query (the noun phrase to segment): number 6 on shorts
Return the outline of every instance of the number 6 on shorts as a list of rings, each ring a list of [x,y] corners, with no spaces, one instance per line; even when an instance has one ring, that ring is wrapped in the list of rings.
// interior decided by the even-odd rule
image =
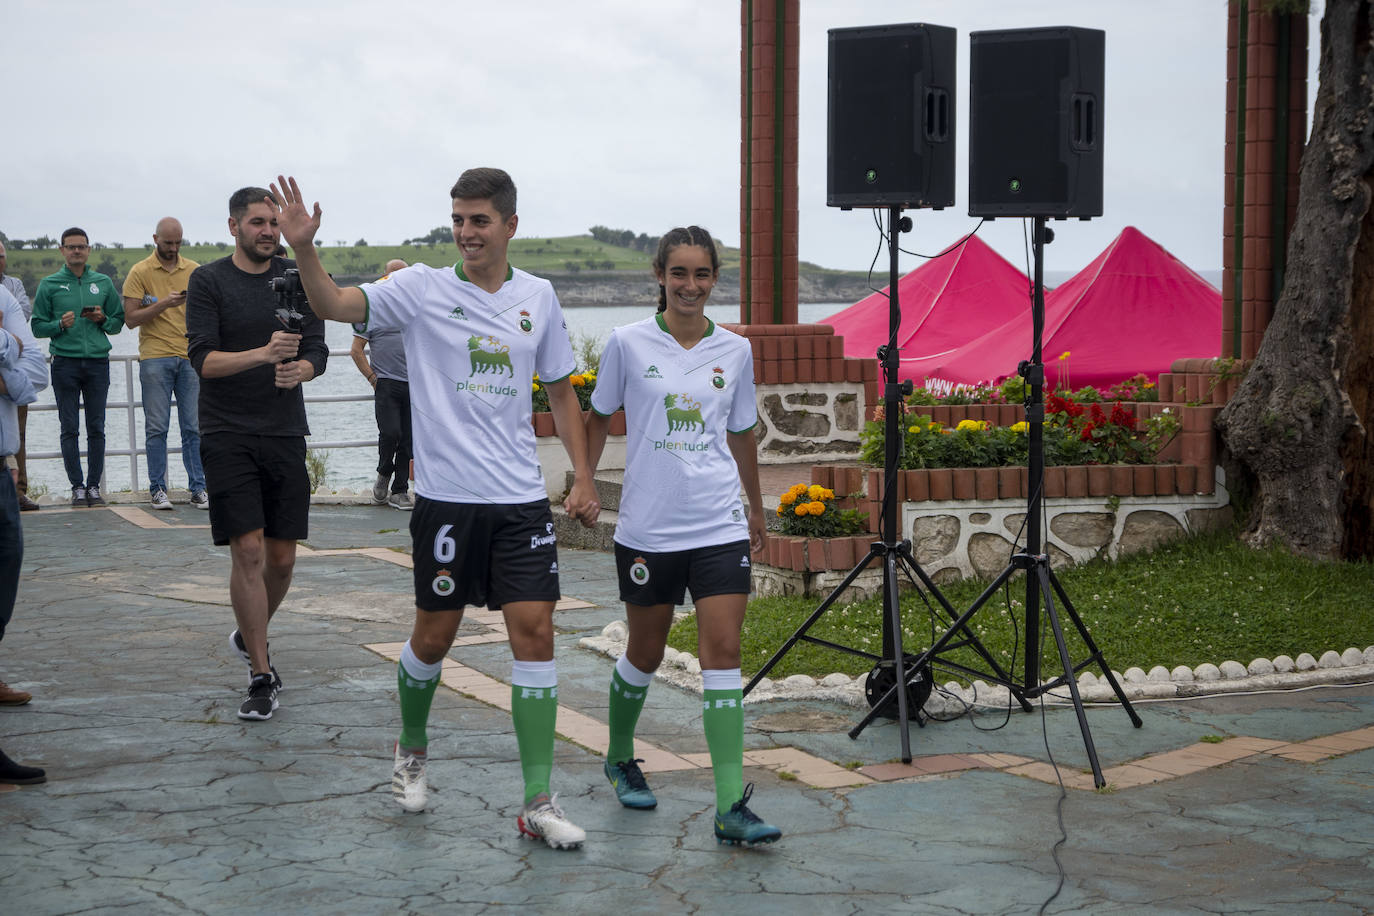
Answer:
[[[455,541],[448,535],[454,526],[450,524],[444,524],[435,535],[433,552],[436,561],[442,564],[450,563],[455,559],[457,546]]]

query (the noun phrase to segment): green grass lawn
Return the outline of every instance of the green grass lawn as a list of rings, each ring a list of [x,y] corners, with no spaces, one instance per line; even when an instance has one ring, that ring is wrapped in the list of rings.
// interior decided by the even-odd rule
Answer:
[[[1192,536],[1118,561],[1098,561],[1054,572],[1113,670],[1237,661],[1245,665],[1257,657],[1296,656],[1374,644],[1374,565],[1367,563],[1315,563],[1276,550],[1253,551],[1238,542],[1233,532]],[[770,597],[751,600],[742,638],[742,668],[747,675],[758,670],[821,603],[816,598]],[[1025,580],[1019,576],[984,605],[969,623],[996,659],[1018,672],[1023,664]],[[875,599],[834,604],[810,631],[812,636],[882,654],[881,603]],[[819,677],[837,671],[857,676],[873,669],[870,660],[799,642],[769,675],[775,679],[798,673]],[[918,592],[902,591],[903,648],[910,654],[932,644],[945,627],[932,628],[932,617]],[[957,611],[968,609],[988,583],[966,579],[940,589]],[[669,642],[676,648],[696,654],[696,618],[689,616],[674,625]],[[1052,635],[1046,629],[1042,649],[1044,671],[1051,675],[1062,671]],[[1087,653],[1065,614],[1060,613],[1075,663]],[[981,671],[988,667],[966,648],[948,656]]]

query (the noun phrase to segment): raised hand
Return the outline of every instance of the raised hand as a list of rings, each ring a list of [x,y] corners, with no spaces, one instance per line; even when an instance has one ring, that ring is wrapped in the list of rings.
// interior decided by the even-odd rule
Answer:
[[[271,186],[272,199],[268,202],[275,204],[279,211],[278,221],[283,238],[292,249],[298,250],[311,246],[321,223],[322,211],[317,201],[313,205],[313,214],[307,209],[295,178],[280,176]]]

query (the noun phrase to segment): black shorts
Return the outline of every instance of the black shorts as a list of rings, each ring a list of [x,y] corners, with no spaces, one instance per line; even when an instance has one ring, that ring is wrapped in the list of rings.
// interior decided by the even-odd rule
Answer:
[[[557,601],[560,596],[556,542],[549,503],[543,500],[525,504],[475,504],[442,502],[419,496],[410,520],[416,604],[422,611],[457,610],[469,605],[498,609],[508,603],[526,601]]]
[[[300,540],[308,537],[308,518],[311,490],[306,464],[306,446],[304,436],[268,436],[223,432],[201,436],[201,454],[210,502],[209,511],[213,543],[224,546],[234,537],[259,529],[268,537],[285,540]]]
[[[694,601],[720,594],[749,594],[751,584],[751,571],[749,541],[742,540],[731,543],[672,552],[654,553],[637,550],[615,543],[615,553],[622,601],[638,606],[681,605],[686,592],[689,588]]]

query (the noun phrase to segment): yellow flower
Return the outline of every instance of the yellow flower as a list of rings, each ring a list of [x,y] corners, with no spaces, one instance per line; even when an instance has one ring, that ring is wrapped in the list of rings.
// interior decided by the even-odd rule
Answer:
[[[790,505],[796,501],[797,497],[793,492],[789,490],[781,495],[780,500],[780,505]]]
[[[1146,389],[1150,389],[1156,387],[1156,383],[1152,382],[1147,382],[1142,386]]]
[[[570,381],[573,387],[583,387],[586,383],[585,377],[580,374],[574,374],[570,376]]]
[[[810,503],[803,503],[796,506],[793,510],[794,514],[799,517],[803,517],[810,514]]]
[[[822,486],[814,484],[807,488],[807,496],[814,502],[824,499],[833,499],[833,492]]]
[[[1028,433],[1029,425],[1027,421],[1019,421],[1010,427],[1014,432],[1023,433]]]
[[[920,431],[921,427],[918,425],[913,425],[908,428],[908,432],[915,433]]]
[[[779,505],[776,511],[776,515],[783,516],[784,514],[784,505]]]
[[[826,510],[824,504],[818,501],[814,501],[809,504],[811,515],[818,516],[823,515]]]
[[[532,382],[532,391],[536,392],[540,391],[542,387],[538,381]]]
[[[984,421],[969,419],[964,419],[959,422],[956,428],[959,430],[981,430],[985,429]]]
[[[1066,350],[1057,358],[1060,360],[1066,360],[1071,356],[1071,351]]]

